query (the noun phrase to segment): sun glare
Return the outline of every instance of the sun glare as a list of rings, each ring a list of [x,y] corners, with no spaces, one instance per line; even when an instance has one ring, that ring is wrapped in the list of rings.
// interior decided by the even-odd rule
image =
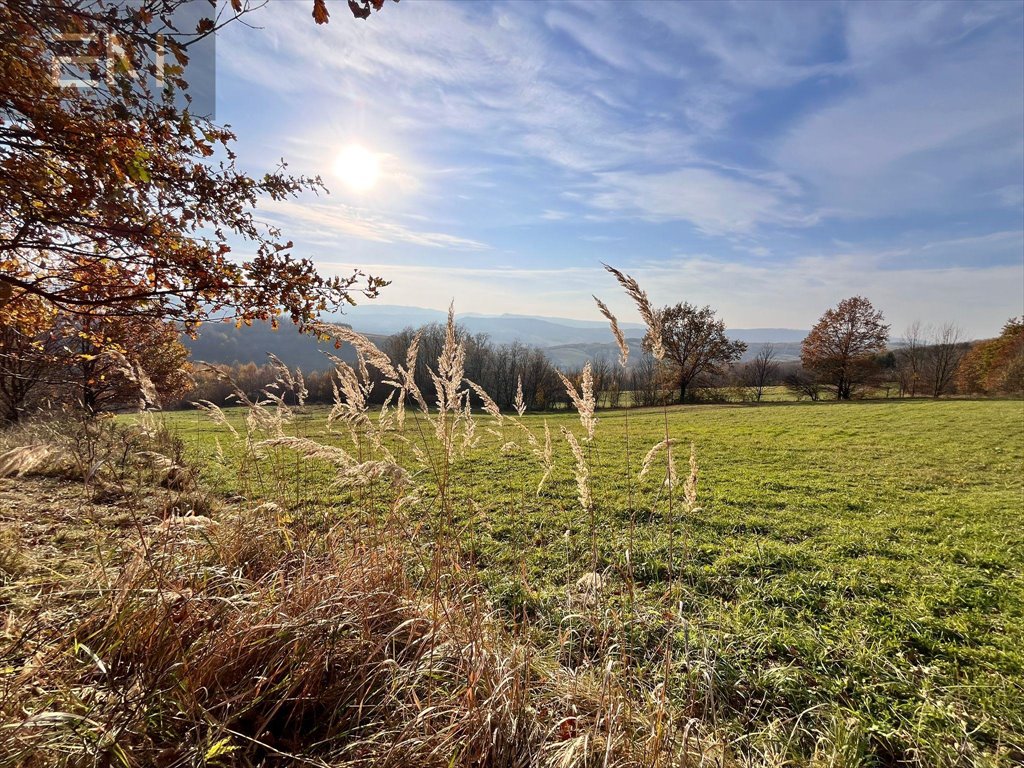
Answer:
[[[364,192],[373,188],[377,183],[380,172],[380,168],[377,156],[362,146],[354,144],[344,148],[337,157],[334,167],[335,174],[352,190],[358,192]]]

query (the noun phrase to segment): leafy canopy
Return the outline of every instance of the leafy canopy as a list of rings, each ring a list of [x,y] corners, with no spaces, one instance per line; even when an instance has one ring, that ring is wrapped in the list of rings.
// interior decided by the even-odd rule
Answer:
[[[290,176],[283,161],[275,171],[256,178],[237,168],[232,131],[192,112],[185,71],[193,45],[252,10],[235,0],[189,29],[177,29],[186,0],[144,0],[136,4],[98,0],[7,0],[0,4],[0,312],[9,318],[37,312],[40,303],[26,300],[30,295],[70,314],[157,318],[178,321],[190,332],[205,319],[229,317],[243,323],[286,315],[300,325],[358,295],[375,296],[386,281],[354,271],[345,277],[322,277],[309,259],[293,255],[293,245],[275,228],[262,225],[253,214],[260,198],[279,200],[323,188],[320,179]],[[350,0],[351,11],[361,18],[382,4],[377,0]],[[328,20],[322,0],[315,0],[314,15],[318,24]],[[93,87],[70,86],[68,75],[97,81]],[[246,257],[235,257],[232,244],[244,244]],[[68,57],[85,55],[92,63],[70,62]]]
[[[1000,336],[976,343],[961,361],[956,376],[959,388],[966,392],[1019,394],[1024,393],[1024,317],[1009,319],[1003,326]]]
[[[884,351],[887,344],[890,326],[884,322],[884,316],[865,297],[855,296],[840,302],[837,307],[827,310],[802,343],[801,360],[804,367],[813,371],[825,382],[836,388],[837,399],[849,399],[856,385],[863,382],[871,372],[873,356]]]
[[[725,324],[710,306],[698,307],[687,302],[661,308],[659,312],[661,324],[661,337],[666,359],[674,370],[676,384],[680,391],[680,402],[685,400],[687,389],[700,375],[719,373],[722,366],[739,359],[748,346],[744,342],[731,340],[727,337]],[[649,349],[654,348],[649,332],[644,341],[644,348]]]

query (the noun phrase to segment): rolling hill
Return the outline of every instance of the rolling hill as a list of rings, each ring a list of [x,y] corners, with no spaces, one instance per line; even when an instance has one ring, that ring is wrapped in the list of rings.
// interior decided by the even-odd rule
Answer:
[[[214,364],[253,363],[260,365],[267,362],[267,353],[272,353],[292,368],[298,367],[305,371],[324,370],[334,367],[323,352],[334,354],[350,363],[355,361],[354,350],[346,344],[338,351],[331,342],[321,342],[314,337],[300,333],[295,326],[284,322],[276,332],[268,323],[255,323],[250,327],[237,328],[231,323],[203,325],[197,339],[183,339],[190,352],[193,360]],[[369,335],[376,344],[383,339],[378,335]]]
[[[543,348],[555,366],[567,368],[580,366],[587,360],[603,357],[613,360],[619,355],[605,322],[505,314],[505,315],[457,314],[457,322],[472,334],[484,333],[496,344],[517,342]],[[194,359],[212,363],[264,363],[268,352],[275,354],[288,365],[306,370],[323,370],[331,366],[323,351],[340,354],[342,358],[351,361],[353,352],[346,345],[339,353],[332,345],[301,334],[293,326],[285,324],[276,332],[265,323],[256,323],[251,327],[235,328],[232,323],[203,325],[197,340],[184,340]],[[353,308],[345,314],[333,317],[334,321],[349,325],[378,343],[386,336],[406,328],[445,322],[447,315],[443,311],[413,307],[368,304]],[[799,358],[799,344],[808,331],[791,329],[757,328],[753,329],[729,329],[730,338],[747,342],[749,346],[743,359],[751,359],[766,342],[774,343],[780,360],[793,360]],[[635,323],[621,323],[628,337],[633,360],[639,357],[642,326]]]

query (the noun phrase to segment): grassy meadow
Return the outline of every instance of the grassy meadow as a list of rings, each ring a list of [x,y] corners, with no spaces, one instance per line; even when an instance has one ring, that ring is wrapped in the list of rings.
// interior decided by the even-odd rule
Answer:
[[[591,664],[598,646],[628,668],[648,670],[677,714],[707,723],[723,738],[720,756],[747,765],[1019,765],[1024,758],[1024,406],[1020,401],[890,401],[600,410],[594,440],[580,440],[593,504],[580,506],[577,463],[561,429],[581,433],[578,414],[473,417],[465,449],[444,469],[414,446],[433,429],[422,414],[408,413],[401,440],[384,429],[381,446],[355,440],[341,422],[328,425],[328,408],[296,409],[282,433],[342,448],[368,462],[384,447],[409,471],[418,501],[403,512],[405,536],[423,542],[423,559],[406,564],[414,579],[429,570],[430,547],[447,541],[459,566],[483,584],[492,611],[570,667]],[[272,501],[279,519],[307,529],[361,531],[396,511],[385,482],[338,485],[332,462],[279,442],[254,449],[232,435],[228,424],[244,434],[245,408],[225,409],[226,424],[194,411],[162,416],[203,469],[204,481],[226,499],[237,494]],[[645,478],[638,477],[645,457],[668,433],[677,479],[666,486],[669,450],[655,451]],[[683,499],[692,442],[699,470],[695,503]],[[545,423],[551,434],[553,470],[540,490]]]

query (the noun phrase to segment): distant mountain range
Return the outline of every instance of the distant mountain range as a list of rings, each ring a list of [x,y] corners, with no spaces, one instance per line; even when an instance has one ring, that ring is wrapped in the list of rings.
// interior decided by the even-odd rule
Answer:
[[[348,345],[343,345],[341,349],[335,349],[333,343],[320,341],[313,336],[302,334],[290,323],[283,323],[276,332],[267,323],[257,322],[250,327],[237,328],[231,323],[211,323],[203,325],[196,340],[184,338],[184,343],[189,348],[193,360],[214,364],[253,363],[260,365],[268,362],[267,353],[272,353],[290,367],[310,371],[328,369],[334,367],[323,352],[329,352],[351,363],[356,360],[354,350]],[[382,341],[379,336],[366,334],[376,343]]]
[[[619,354],[605,322],[507,314],[490,315],[468,313],[456,315],[457,322],[471,333],[485,333],[496,344],[518,341],[528,345],[542,347],[556,366],[577,367],[587,360],[605,357],[613,361]],[[267,325],[257,323],[250,327],[235,328],[232,324],[211,324],[203,326],[198,339],[185,341],[195,359],[216,363],[249,362],[264,363],[267,351],[275,354],[287,364],[309,370],[319,370],[331,367],[322,350],[334,352],[333,345],[299,334],[290,324],[275,332]],[[388,305],[365,304],[332,318],[334,322],[343,323],[370,337],[383,337],[409,327],[446,322],[447,314],[440,310]],[[743,359],[753,358],[764,343],[774,343],[780,360],[798,359],[799,345],[808,332],[804,330],[769,328],[729,329],[730,338],[747,342],[748,350]],[[636,323],[621,323],[634,357],[639,355],[643,326]],[[352,351],[345,346],[342,357],[348,360]]]
[[[516,341],[535,346],[547,347],[564,344],[608,341],[610,336],[607,324],[602,321],[585,321],[569,319],[508,314],[490,315],[471,313],[456,314],[457,322],[473,334],[486,333],[493,342],[500,344]],[[380,305],[369,303],[349,309],[334,319],[348,324],[361,333],[391,334],[408,327],[418,327],[430,323],[445,323],[448,315],[444,311],[415,307]],[[641,332],[643,327],[636,323],[623,323],[623,330]]]
[[[487,333],[495,343],[505,343],[515,341],[547,348],[567,344],[603,343],[611,341],[608,325],[602,320],[579,320],[564,318],[509,314],[493,315],[465,313],[456,315],[457,322],[472,333]],[[390,334],[410,326],[416,327],[433,322],[444,323],[448,315],[444,311],[422,308],[368,303],[352,308],[337,318],[363,333]],[[806,330],[778,328],[758,328],[754,329],[729,329],[730,338],[749,342],[800,342],[808,334]],[[619,324],[627,336],[640,335],[645,328],[639,323],[623,322]]]

